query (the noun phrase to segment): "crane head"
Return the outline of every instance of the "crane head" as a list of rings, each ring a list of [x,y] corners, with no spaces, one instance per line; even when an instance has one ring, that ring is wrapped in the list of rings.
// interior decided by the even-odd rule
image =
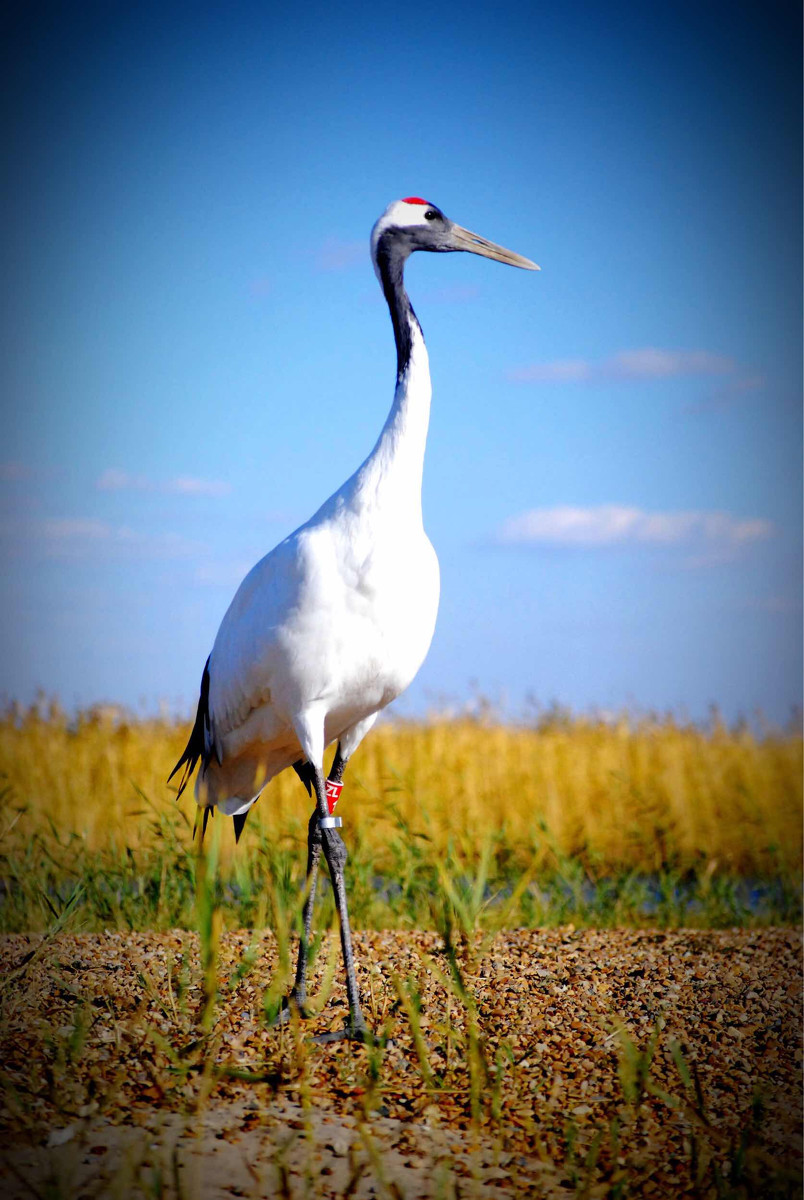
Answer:
[[[375,224],[371,237],[372,260],[379,275],[378,254],[391,253],[403,261],[414,251],[449,252],[463,251],[473,253],[524,269],[540,270],[534,262],[486,239],[454,223],[436,206],[418,197],[412,196],[391,203]]]

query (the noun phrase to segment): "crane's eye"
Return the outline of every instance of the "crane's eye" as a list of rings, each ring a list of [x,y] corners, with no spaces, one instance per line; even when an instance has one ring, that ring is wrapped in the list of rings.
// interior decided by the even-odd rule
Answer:
[[[424,214],[425,219],[429,221],[435,220],[439,217],[439,213],[429,208]]]

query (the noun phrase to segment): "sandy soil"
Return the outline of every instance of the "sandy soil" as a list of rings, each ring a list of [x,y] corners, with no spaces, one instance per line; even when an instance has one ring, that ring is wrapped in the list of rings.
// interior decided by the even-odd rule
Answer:
[[[315,1046],[309,1035],[342,1025],[346,1002],[332,939],[332,986],[321,1015],[301,1028],[267,1028],[263,1002],[275,979],[279,953],[270,934],[253,941],[246,932],[224,934],[213,973],[221,989],[210,1022],[204,1027],[204,974],[196,936],[185,932],[5,938],[0,945],[3,976],[2,1066],[4,1134],[0,1176],[5,1197],[300,1197],[695,1196],[801,1195],[801,956],[799,931],[561,931],[515,930],[457,953],[462,982],[456,982],[439,937],[429,933],[361,933],[356,938],[367,1017],[389,1040],[381,1053],[346,1042]],[[325,992],[330,969],[325,947],[317,977]]]

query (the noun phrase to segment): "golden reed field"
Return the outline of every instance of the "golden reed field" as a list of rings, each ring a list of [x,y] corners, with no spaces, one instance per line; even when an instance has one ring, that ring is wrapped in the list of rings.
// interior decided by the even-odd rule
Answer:
[[[554,712],[530,726],[464,719],[379,724],[351,761],[339,810],[353,855],[371,862],[379,874],[396,870],[393,849],[401,835],[436,858],[449,850],[471,856],[490,844],[496,860],[527,869],[548,869],[564,858],[580,862],[597,877],[630,870],[649,874],[666,869],[751,878],[800,877],[802,849],[802,738],[796,731],[755,733],[747,727],[730,729],[716,719],[705,729],[666,718],[595,720]],[[0,769],[4,791],[5,851],[38,833],[43,841],[57,830],[60,843],[77,834],[82,853],[143,848],[165,838],[165,820],[173,821],[175,788],[165,782],[185,743],[188,725],[164,719],[129,719],[114,711],[95,710],[69,718],[54,704],[25,711],[9,709],[0,722]],[[264,844],[303,848],[310,805],[296,776],[288,770],[270,784],[250,815],[240,847],[235,851],[230,821],[218,819],[222,862],[246,863]],[[179,806],[187,819],[170,835],[189,842],[195,803],[186,793]]]

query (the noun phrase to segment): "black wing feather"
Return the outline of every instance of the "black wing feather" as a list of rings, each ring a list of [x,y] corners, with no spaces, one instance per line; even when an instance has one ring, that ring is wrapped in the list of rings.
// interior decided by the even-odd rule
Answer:
[[[314,780],[314,772],[311,764],[305,760],[298,760],[291,765],[305,787],[309,798],[311,797]]]
[[[168,783],[180,769],[184,768],[178,787],[176,800],[182,795],[200,759],[201,769],[202,775],[209,763],[210,751],[206,748],[211,746],[209,702],[209,694],[210,678],[208,657],[202,677],[198,706],[194,725],[184,752],[168,778]]]

